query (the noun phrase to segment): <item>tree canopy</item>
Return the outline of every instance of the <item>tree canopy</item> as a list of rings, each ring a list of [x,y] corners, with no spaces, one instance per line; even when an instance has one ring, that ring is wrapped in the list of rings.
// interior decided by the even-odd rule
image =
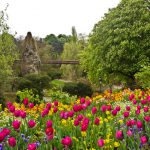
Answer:
[[[89,77],[93,82],[97,82],[97,78],[98,79],[100,75],[104,80],[108,81],[111,77],[116,78],[124,77],[125,79],[129,79],[134,80],[134,76],[143,66],[147,66],[150,62],[150,0],[122,0],[116,8],[110,9],[108,13],[95,25],[93,30],[89,38],[88,46],[86,50],[82,55],[82,59],[81,60],[82,64],[87,72]]]
[[[8,33],[9,28],[7,24],[7,21],[8,17],[6,13],[7,8],[3,11],[0,11],[0,97],[2,97],[3,91],[5,86],[4,85],[5,82],[7,81],[8,77],[12,75],[13,73],[13,69],[12,69],[14,62],[15,58],[16,60],[18,56],[18,52],[16,48],[14,37]]]

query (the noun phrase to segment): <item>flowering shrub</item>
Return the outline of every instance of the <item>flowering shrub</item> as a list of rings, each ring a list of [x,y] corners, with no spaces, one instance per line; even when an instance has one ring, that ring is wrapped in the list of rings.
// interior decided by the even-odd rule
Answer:
[[[110,93],[108,91],[99,96],[91,98],[81,98],[76,100],[69,104],[63,104],[60,100],[56,101],[38,104],[34,105],[29,98],[24,98],[21,104],[8,102],[5,110],[0,112],[0,149],[6,150],[8,149],[37,150],[39,149],[46,150],[50,149],[55,150],[67,150],[71,149],[76,150],[80,149],[83,150],[88,149],[92,150],[96,150],[101,148],[106,149],[116,149],[120,150],[133,149],[150,149],[149,142],[150,144],[150,90],[146,91],[136,90],[134,91],[127,90],[117,93]],[[108,92],[110,97],[108,99]],[[118,97],[116,96],[118,93]]]

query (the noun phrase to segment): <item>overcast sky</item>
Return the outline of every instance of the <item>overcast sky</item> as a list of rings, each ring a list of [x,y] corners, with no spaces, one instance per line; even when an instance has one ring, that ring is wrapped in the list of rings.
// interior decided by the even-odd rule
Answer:
[[[120,1],[121,0],[0,0],[0,9],[4,9],[8,2],[9,6],[7,12],[9,16],[9,20],[8,24],[11,29],[11,33],[13,33],[17,32],[17,36],[24,35],[29,31],[31,31],[34,37],[35,36],[44,37],[47,35],[52,33],[56,35],[61,34],[67,34],[67,35],[71,34],[71,27],[74,26],[76,27],[77,33],[82,33],[88,35],[92,30],[94,26],[94,24],[98,22],[104,15],[104,13],[107,13],[109,8],[112,8],[117,6]]]

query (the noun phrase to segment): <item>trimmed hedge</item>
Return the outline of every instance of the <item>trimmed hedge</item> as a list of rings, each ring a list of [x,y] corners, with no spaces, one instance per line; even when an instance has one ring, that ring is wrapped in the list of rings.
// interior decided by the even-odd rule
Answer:
[[[65,84],[63,87],[62,91],[65,92],[66,92],[72,95],[75,95],[83,97],[90,96],[91,97],[93,93],[93,91],[90,85],[80,82],[76,83],[70,82],[66,83]]]

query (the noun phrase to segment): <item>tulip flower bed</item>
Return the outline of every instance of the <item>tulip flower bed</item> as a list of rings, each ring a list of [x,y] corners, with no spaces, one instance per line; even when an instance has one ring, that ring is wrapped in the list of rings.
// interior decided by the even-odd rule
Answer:
[[[19,150],[69,150],[88,150],[106,149],[111,150],[118,149],[116,150],[145,149],[150,149],[150,90],[145,92],[138,90],[132,91],[128,90],[124,90],[117,93],[105,92],[101,95],[91,98],[82,98],[78,99],[74,102],[67,105],[62,103],[58,100],[51,103],[49,102],[36,105],[30,102],[30,99],[26,98],[24,99],[22,104],[8,102],[5,110],[0,112],[0,150],[12,150],[10,149]]]

